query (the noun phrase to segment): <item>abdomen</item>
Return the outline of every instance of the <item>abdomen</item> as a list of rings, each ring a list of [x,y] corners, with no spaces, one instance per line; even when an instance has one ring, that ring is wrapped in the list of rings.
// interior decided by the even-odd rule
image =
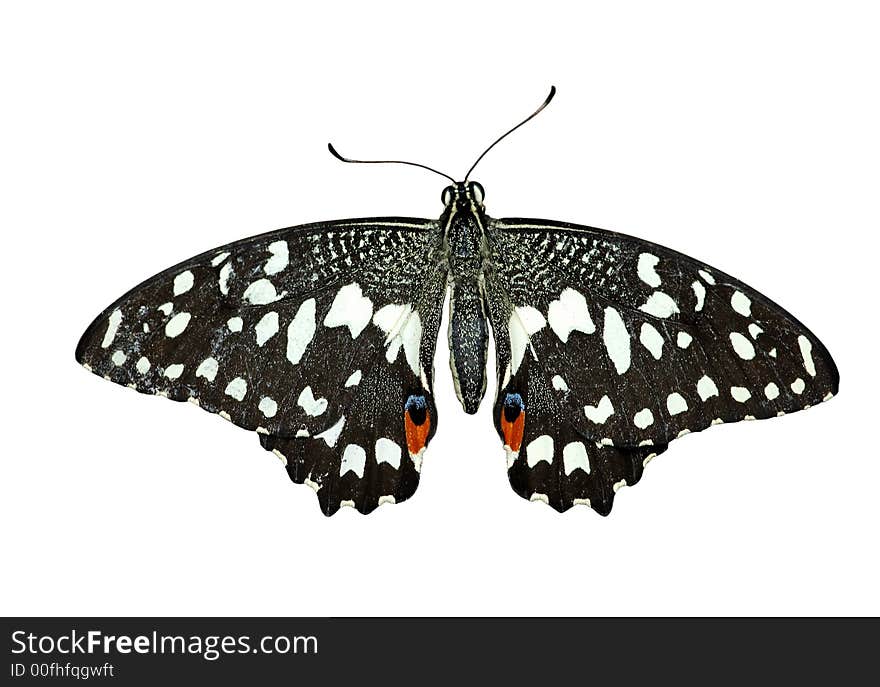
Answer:
[[[452,283],[450,306],[449,338],[450,362],[456,393],[466,413],[475,414],[486,390],[486,365],[488,350],[488,327],[482,289],[482,279],[479,275],[469,276],[457,277]]]

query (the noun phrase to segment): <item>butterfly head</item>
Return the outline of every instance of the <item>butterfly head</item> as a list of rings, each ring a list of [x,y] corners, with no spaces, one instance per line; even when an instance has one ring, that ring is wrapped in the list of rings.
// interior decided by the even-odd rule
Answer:
[[[480,183],[472,181],[457,182],[452,185],[445,187],[441,195],[441,200],[445,208],[448,210],[454,209],[459,210],[484,211],[483,201],[485,196],[485,191]]]

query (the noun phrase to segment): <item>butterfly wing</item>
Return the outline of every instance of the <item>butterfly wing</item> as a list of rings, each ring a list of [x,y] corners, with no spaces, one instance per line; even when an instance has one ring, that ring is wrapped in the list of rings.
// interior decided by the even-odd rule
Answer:
[[[488,228],[493,270],[486,283],[498,358],[499,390],[495,412],[497,428],[508,448],[511,482],[520,495],[545,500],[562,511],[584,498],[599,512],[609,512],[615,486],[639,479],[642,463],[677,437],[723,422],[767,418],[803,409],[834,396],[838,387],[838,370],[823,344],[790,314],[752,288],[712,267],[669,249],[618,233],[546,220],[508,219],[491,221]],[[521,428],[503,418],[506,402],[508,420],[519,406],[525,419]]]
[[[99,376],[143,392],[191,402],[246,429],[258,431],[263,446],[281,457],[292,479],[316,489],[323,512],[329,515],[347,504],[367,513],[383,502],[401,501],[415,491],[423,451],[437,425],[432,389],[433,359],[446,284],[445,267],[432,257],[442,237],[436,221],[394,218],[331,222],[284,229],[223,246],[186,261],[147,280],[107,308],[85,332],[75,352],[78,361]]]

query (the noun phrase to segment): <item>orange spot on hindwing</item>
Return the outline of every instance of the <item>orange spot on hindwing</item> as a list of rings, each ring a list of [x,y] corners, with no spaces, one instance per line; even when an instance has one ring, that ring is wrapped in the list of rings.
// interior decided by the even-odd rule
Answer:
[[[524,430],[525,409],[523,400],[520,394],[516,393],[508,393],[505,398],[501,411],[500,420],[500,424],[504,439],[505,445],[509,447],[511,451],[518,452],[521,446]]]
[[[426,446],[431,426],[431,421],[425,396],[419,395],[410,395],[405,403],[404,412],[405,430],[408,450],[410,454],[416,455]]]

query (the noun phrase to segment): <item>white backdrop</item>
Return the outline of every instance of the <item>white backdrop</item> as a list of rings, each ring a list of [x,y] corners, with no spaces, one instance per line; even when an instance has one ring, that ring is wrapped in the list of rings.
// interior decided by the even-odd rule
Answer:
[[[434,3],[6,3],[0,12],[2,255],[2,548],[0,610],[5,614],[878,614],[877,295],[878,169],[878,16],[870,3],[602,3],[476,3]],[[100,310],[140,280],[197,252],[252,234],[313,220],[376,215],[439,216],[442,180],[417,169],[343,166],[325,152],[328,139],[350,156],[412,158],[460,175],[489,141],[538,105],[552,83],[560,90],[551,108],[489,155],[478,169],[490,215],[565,219],[630,233],[678,249],[744,279],[802,319],[832,351],[842,374],[841,396],[815,409],[768,422],[742,423],[684,437],[650,465],[640,485],[620,492],[608,519],[580,507],[563,515],[513,494],[487,400],[476,417],[464,416],[453,394],[443,335],[437,351],[439,430],[426,456],[420,488],[411,500],[364,517],[349,508],[327,520],[310,489],[291,483],[277,459],[260,448],[256,437],[198,409],[138,394],[87,374],[72,358],[79,334]]]

